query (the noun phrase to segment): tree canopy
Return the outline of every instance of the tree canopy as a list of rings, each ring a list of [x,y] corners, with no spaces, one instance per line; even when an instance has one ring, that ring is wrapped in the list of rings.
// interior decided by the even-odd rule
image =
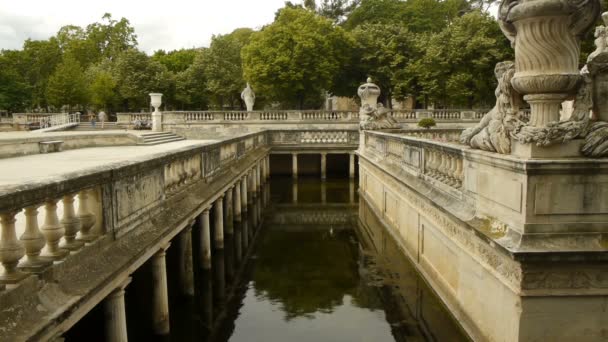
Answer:
[[[240,93],[247,82],[251,83],[257,95],[256,107],[260,108],[269,102],[284,108],[319,108],[325,94],[355,97],[357,87],[369,76],[382,88],[382,99],[389,107],[392,99],[414,99],[420,107],[432,104],[438,107],[487,107],[494,101],[495,78],[492,71],[497,62],[513,59],[513,51],[495,19],[486,12],[493,0],[294,0],[277,11],[274,21],[260,29],[240,28],[230,33],[213,36],[209,47],[188,48],[171,51],[159,50],[150,56],[139,50],[135,30],[126,18],[115,19],[106,12],[100,20],[83,27],[72,25],[62,26],[55,35],[45,40],[26,40],[21,50],[0,50],[0,110],[17,111],[55,111],[69,107],[74,110],[138,111],[149,108],[149,92],[162,92],[164,109],[198,110],[212,108],[243,109]],[[592,31],[583,40],[581,64],[594,48]]]

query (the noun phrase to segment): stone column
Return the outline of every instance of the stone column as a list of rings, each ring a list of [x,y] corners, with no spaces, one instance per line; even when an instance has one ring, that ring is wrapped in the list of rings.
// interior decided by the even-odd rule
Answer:
[[[265,177],[268,179],[269,179],[271,175],[270,166],[270,155],[268,155],[265,160],[266,166],[266,173]]]
[[[215,237],[214,235],[215,248],[219,249],[223,249],[224,238],[223,217],[223,201],[224,195],[221,195],[215,202],[214,207],[215,211],[214,212],[214,227]]]
[[[24,214],[26,219],[25,232],[20,236],[20,240],[23,244],[25,248],[25,254],[27,255],[27,259],[19,265],[20,268],[31,272],[38,272],[53,262],[40,257],[41,252],[45,245],[45,241],[44,237],[40,231],[38,224],[38,210],[37,206],[31,206],[25,208]]]
[[[298,162],[297,153],[293,153],[292,156],[292,177],[295,179],[299,178],[298,177]]]
[[[17,267],[19,261],[25,254],[25,249],[17,238],[15,224],[16,220],[15,219],[16,212],[5,212],[0,215],[1,234],[0,235],[0,262],[5,270],[0,275],[0,284],[14,284],[26,277],[26,274],[18,270]]]
[[[226,234],[233,234],[234,223],[233,210],[233,194],[234,188],[232,187],[227,190],[225,194],[223,207],[224,211],[224,226]]]
[[[327,173],[327,154],[325,153],[321,153],[321,179],[324,180],[326,179]]]
[[[327,201],[326,199],[327,197],[327,191],[326,182],[322,182],[321,185],[321,201],[324,205]]]
[[[263,177],[261,177],[261,170],[262,172],[261,165],[261,161],[257,163],[256,164],[255,168],[256,182],[256,192],[260,193],[259,192],[260,190],[262,185],[262,181]]]
[[[241,195],[241,185],[239,181],[237,181],[234,187],[233,205],[234,217],[234,221],[239,222],[241,221],[241,206],[242,202]]]
[[[298,202],[298,185],[297,181],[293,181],[292,186],[292,202],[293,204],[297,204]]]
[[[125,293],[125,289],[131,281],[132,277],[128,277],[112,292],[105,298],[103,303],[104,309],[106,337],[107,341],[112,342],[128,342],[127,331],[127,327],[125,305],[124,297]]]
[[[258,180],[257,174],[257,170],[255,166],[254,166],[251,171],[252,187],[252,198],[254,198],[257,196],[258,186],[257,180]]]
[[[248,208],[247,207],[248,203],[247,184],[247,176],[244,176],[241,180],[241,201],[242,199],[241,205],[241,209],[242,213],[243,213],[247,212]]]
[[[151,259],[151,264],[153,280],[153,303],[152,307],[153,325],[153,330],[156,335],[168,335],[170,331],[169,309],[167,284],[166,261],[166,251],[170,246],[169,244],[162,247]]]
[[[194,296],[194,277],[193,270],[192,247],[192,226],[190,225],[182,231],[178,236],[179,252],[179,275],[180,291],[183,296]]]
[[[45,220],[41,228],[41,231],[46,240],[47,248],[46,254],[44,256],[54,261],[59,261],[69,254],[69,251],[59,248],[59,243],[65,232],[64,226],[60,224],[57,214],[57,200],[48,200],[45,204]]]
[[[69,195],[64,195],[62,200],[63,204],[63,217],[60,222],[64,226],[65,232],[65,237],[64,235],[65,242],[61,247],[71,251],[76,251],[83,247],[84,243],[75,239],[82,226],[80,219],[76,215],[74,205],[74,198],[75,194],[67,194]]]
[[[350,180],[349,185],[349,201],[350,203],[354,203],[355,201],[355,184],[354,180]]]
[[[98,237],[91,231],[94,226],[96,222],[96,218],[89,208],[89,193],[95,194],[93,190],[81,190],[78,195],[79,204],[78,209],[77,215],[80,220],[81,224],[80,236],[79,239],[85,242],[90,242],[94,241]]]
[[[200,253],[202,260],[199,260],[201,265],[202,265],[203,269],[211,269],[211,248],[210,227],[210,223],[209,216],[210,208],[205,208],[199,217],[200,241]]]
[[[349,156],[349,177],[350,179],[354,179],[355,175],[355,155],[354,153],[350,153]]]

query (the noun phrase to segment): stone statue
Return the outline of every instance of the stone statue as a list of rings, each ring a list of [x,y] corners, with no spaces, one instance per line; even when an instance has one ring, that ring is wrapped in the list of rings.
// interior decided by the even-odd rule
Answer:
[[[372,130],[383,129],[400,128],[400,126],[391,115],[389,110],[385,108],[381,103],[377,103],[377,100],[381,93],[380,88],[372,82],[371,78],[368,78],[366,83],[362,85],[358,88],[358,95],[361,99],[360,120],[360,128],[363,130]]]
[[[495,91],[496,97],[496,103],[493,109],[484,116],[478,125],[468,129],[463,132],[460,139],[461,143],[465,144],[477,149],[504,154],[509,154],[511,150],[510,131],[511,123],[519,111],[519,107],[522,102],[521,96],[513,87],[511,82],[515,73],[515,67],[513,62],[501,62],[496,65],[495,70],[495,75],[498,81],[498,85]]]
[[[247,111],[253,111],[253,109],[255,101],[255,94],[251,87],[249,83],[248,82],[246,88],[242,91],[241,96],[242,100],[246,103]]]

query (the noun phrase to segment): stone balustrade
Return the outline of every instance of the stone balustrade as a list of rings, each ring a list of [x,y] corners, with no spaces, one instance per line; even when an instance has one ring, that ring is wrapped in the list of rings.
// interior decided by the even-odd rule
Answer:
[[[103,208],[100,199],[100,191],[99,186],[76,189],[72,188],[65,192],[58,192],[49,197],[35,196],[26,202],[10,204],[11,208],[5,209],[0,212],[0,223],[2,231],[0,238],[0,262],[3,268],[3,272],[0,276],[0,287],[7,286],[14,286],[32,274],[38,274],[54,263],[60,262],[71,254],[78,251],[94,241],[100,236],[105,234],[102,214]]]
[[[4,186],[0,194],[0,265],[0,290],[13,288],[33,274],[38,274],[54,264],[74,257],[73,254],[86,248],[108,232],[115,238],[122,236],[139,225],[173,195],[204,178],[209,179],[258,148],[266,146],[266,133],[255,133],[204,146],[184,148],[168,155],[164,154],[145,160],[137,160],[127,165],[120,164],[114,169],[76,175],[67,179],[61,177],[51,182],[32,185]]]
[[[22,130],[36,129],[53,127],[80,122],[80,114],[76,113],[14,113],[12,116],[12,123],[17,126],[17,129]]]
[[[359,111],[319,110],[307,110],[303,111],[293,110],[264,110],[251,112],[239,111],[169,111],[163,112],[163,121],[168,124],[193,123],[234,122],[252,123],[261,121],[268,122],[328,122],[359,123]],[[431,117],[438,121],[478,121],[488,110],[441,109],[435,110],[389,110],[395,119],[400,122],[416,122],[420,119]],[[130,123],[137,119],[146,119],[140,115],[150,115],[139,113],[118,113],[118,122],[126,124]]]

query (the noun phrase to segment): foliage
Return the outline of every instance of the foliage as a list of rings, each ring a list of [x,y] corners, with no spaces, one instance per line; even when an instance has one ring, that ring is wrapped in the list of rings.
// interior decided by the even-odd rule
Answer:
[[[18,70],[17,64],[20,53],[17,51],[3,51],[0,55],[0,108],[5,109],[12,112],[24,110],[30,102],[30,90],[25,78]]]
[[[192,64],[185,70],[176,74],[176,105],[182,109],[199,109],[197,110],[207,109],[208,103],[208,99],[207,76],[205,72],[205,66],[208,54],[208,49],[200,49],[197,53]]]
[[[91,103],[99,110],[104,110],[108,112],[117,107],[119,102],[119,98],[117,92],[117,82],[115,78],[112,74],[111,67],[108,59],[104,62],[89,68],[86,73],[89,84],[89,91]]]
[[[420,127],[427,129],[429,129],[436,126],[436,121],[432,118],[422,118],[424,119],[420,119],[417,125]]]
[[[168,52],[164,50],[158,50],[153,54],[152,59],[159,62],[165,66],[169,71],[176,73],[186,70],[193,62],[198,52],[198,49],[181,49]]]
[[[348,51],[346,42],[350,40],[341,28],[333,26],[331,21],[307,10],[294,8],[285,8],[280,11],[279,16],[275,22],[252,35],[250,43],[242,50],[245,78],[250,80],[254,89],[266,95],[270,100],[280,102],[288,106],[297,106],[298,108],[318,106],[320,95],[323,91],[331,88],[334,76],[340,68]]]
[[[77,59],[70,54],[65,54],[63,59],[49,79],[46,91],[46,97],[49,103],[57,108],[60,108],[65,105],[69,107],[86,104],[88,99],[87,86],[86,80],[83,73],[83,69]]]
[[[415,61],[410,68],[417,77],[422,88],[421,94],[426,96],[428,100],[436,103],[440,106],[447,106],[454,105],[471,107],[476,104],[490,105],[494,100],[495,79],[493,75],[494,66],[497,62],[511,59],[513,52],[495,20],[488,15],[478,11],[474,11],[454,20],[453,24],[438,33],[419,43],[424,46],[425,54],[421,59]]]
[[[215,104],[221,108],[227,103],[231,108],[237,106],[242,108],[240,94],[246,83],[243,77],[243,72],[241,56],[241,49],[248,43],[253,32],[253,30],[246,28],[236,29],[231,34],[214,36],[207,54],[205,66],[205,72],[207,79],[207,86],[210,93],[213,94],[212,99]]]
[[[144,53],[135,49],[131,49],[123,52],[118,56],[113,66],[113,75],[115,75],[118,85],[117,90],[122,100],[123,109],[148,108],[149,98],[149,93],[154,92],[160,92],[167,95],[163,99],[166,105],[171,103],[174,86],[172,76],[168,71],[166,67],[159,62],[153,60]]]

